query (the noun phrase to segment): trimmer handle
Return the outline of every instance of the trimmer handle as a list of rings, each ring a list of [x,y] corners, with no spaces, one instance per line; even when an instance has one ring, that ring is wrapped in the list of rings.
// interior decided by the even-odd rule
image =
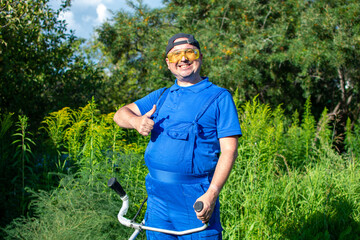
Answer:
[[[115,192],[119,194],[123,203],[121,208],[117,216],[119,221],[122,225],[136,229],[136,230],[129,240],[135,238],[141,230],[146,230],[159,232],[167,234],[175,235],[179,236],[193,233],[198,232],[205,230],[209,226],[205,222],[203,226],[191,229],[180,231],[158,228],[154,227],[146,226],[144,220],[141,224],[137,223],[133,220],[128,219],[124,217],[126,214],[129,207],[129,199],[126,193],[122,187],[116,179],[117,178],[111,178],[108,182],[108,187],[112,188]],[[203,207],[203,203],[201,201],[194,203],[194,208],[196,212],[202,211]]]
[[[125,197],[126,195],[126,193],[120,184],[116,179],[117,178],[111,178],[108,182],[108,187],[112,188],[117,194],[119,194],[121,198]]]
[[[196,212],[201,212],[203,208],[203,202],[201,201],[197,201],[196,203],[195,201],[194,208]]]

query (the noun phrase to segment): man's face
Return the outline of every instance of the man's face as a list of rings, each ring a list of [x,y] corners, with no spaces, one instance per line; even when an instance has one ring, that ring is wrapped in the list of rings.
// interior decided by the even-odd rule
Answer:
[[[192,61],[188,59],[187,60],[184,54],[179,62],[170,62],[168,58],[166,58],[166,62],[168,66],[168,68],[174,75],[179,81],[183,81],[195,83],[201,79],[200,75],[200,71],[202,62],[202,56],[201,52],[199,58]],[[182,44],[174,47],[169,53],[172,53],[176,51],[187,49],[195,49],[199,51],[195,46],[188,44]],[[176,42],[180,41],[187,40],[187,38],[179,38],[174,41]]]

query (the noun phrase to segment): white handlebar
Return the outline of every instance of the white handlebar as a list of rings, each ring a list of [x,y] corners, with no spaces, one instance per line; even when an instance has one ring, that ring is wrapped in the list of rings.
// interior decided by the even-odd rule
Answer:
[[[197,228],[181,231],[177,231],[158,228],[153,227],[145,226],[145,221],[144,221],[140,224],[132,221],[124,217],[126,214],[128,210],[129,206],[129,199],[127,195],[125,195],[125,196],[121,198],[123,202],[122,206],[118,214],[118,219],[121,224],[127,227],[130,227],[136,229],[136,230],[132,236],[133,238],[129,238],[133,240],[142,229],[147,230],[159,232],[167,234],[178,235],[184,235],[193,233],[205,230],[208,226],[208,224],[204,224],[203,226]],[[136,232],[136,234],[134,237],[133,236]]]
[[[145,220],[143,220],[141,224],[135,222],[124,217],[128,211],[129,205],[129,199],[126,193],[123,189],[121,185],[117,182],[116,178],[111,178],[108,182],[108,186],[118,193],[123,203],[121,208],[117,216],[120,223],[126,227],[130,227],[135,229],[135,231],[129,239],[132,240],[136,238],[136,237],[142,229],[159,232],[167,234],[176,235],[184,235],[193,233],[205,230],[208,227],[207,223],[200,227],[192,229],[181,231],[177,231],[158,228],[153,227],[145,226]],[[200,212],[203,206],[202,202],[196,202],[194,205],[196,211]],[[135,216],[134,220],[137,217]]]

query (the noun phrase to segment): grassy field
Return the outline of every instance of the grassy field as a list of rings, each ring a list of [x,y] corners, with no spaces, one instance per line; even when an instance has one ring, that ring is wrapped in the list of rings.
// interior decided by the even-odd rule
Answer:
[[[224,239],[360,239],[360,169],[359,165],[360,133],[359,124],[350,130],[350,121],[342,138],[344,152],[337,151],[334,143],[339,140],[335,132],[339,127],[325,109],[321,118],[317,122],[311,114],[311,102],[307,102],[304,113],[300,116],[296,111],[291,120],[285,117],[281,107],[272,110],[269,106],[261,104],[255,99],[238,107],[243,134],[239,142],[239,155],[229,179],[220,196]],[[81,109],[73,110],[67,108],[49,115],[43,122],[43,131],[47,132],[48,140],[59,153],[52,160],[56,165],[58,170],[56,174],[61,179],[57,187],[49,191],[26,189],[33,198],[30,205],[33,215],[16,219],[4,229],[6,239],[126,239],[131,235],[131,231],[118,223],[116,216],[121,204],[121,199],[106,186],[109,177],[116,177],[122,184],[128,193],[133,206],[127,216],[132,217],[146,195],[144,181],[147,171],[142,158],[148,138],[138,137],[134,131],[122,130],[112,122],[112,114],[102,115],[96,110],[96,106],[93,102]],[[138,239],[146,239],[142,233]]]

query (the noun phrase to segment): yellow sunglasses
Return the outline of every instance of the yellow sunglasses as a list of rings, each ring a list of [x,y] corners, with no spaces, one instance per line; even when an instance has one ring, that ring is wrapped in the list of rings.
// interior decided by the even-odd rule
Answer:
[[[199,50],[195,49],[180,49],[182,50],[175,51],[168,54],[167,57],[171,63],[176,63],[180,61],[184,55],[186,59],[190,61],[193,61],[199,58],[200,55]]]

